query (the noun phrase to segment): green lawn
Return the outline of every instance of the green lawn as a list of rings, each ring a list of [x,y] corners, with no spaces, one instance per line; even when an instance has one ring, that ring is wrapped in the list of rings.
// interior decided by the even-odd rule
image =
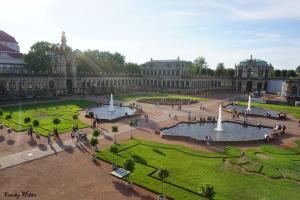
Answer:
[[[157,169],[163,167],[167,168],[169,172],[169,176],[166,180],[165,189],[165,194],[170,197],[177,199],[196,200],[204,198],[198,195],[200,184],[213,184],[216,194],[215,199],[229,200],[252,199],[287,199],[291,200],[295,199],[299,199],[300,183],[299,176],[300,178],[300,163],[299,148],[292,149],[293,154],[284,155],[266,152],[262,149],[258,151],[268,155],[269,160],[261,160],[256,157],[256,152],[250,149],[245,154],[238,149],[226,147],[224,153],[210,153],[195,151],[182,146],[156,143],[142,140],[135,140],[119,145],[119,151],[115,157],[115,161],[118,166],[122,166],[127,158],[133,158],[136,162],[136,168],[130,177],[135,184],[141,185],[153,191],[160,192],[160,181],[158,180]],[[112,162],[112,155],[108,149],[97,154],[97,158]],[[279,169],[287,178],[276,176],[281,173],[276,169]],[[291,176],[293,180],[299,180],[298,183],[289,179]],[[272,146],[271,149],[280,152]],[[245,172],[240,168],[243,168],[249,172]],[[224,161],[228,159],[229,163]]]
[[[123,95],[119,95],[115,96],[116,99],[124,101],[138,100],[149,99],[163,99],[180,100],[188,100],[201,101],[205,101],[208,99],[206,98],[198,97],[194,96],[182,95],[166,94],[155,93],[151,94],[135,94]]]
[[[267,104],[261,103],[251,103],[251,106],[257,107],[264,108],[272,110],[275,110],[281,112],[287,113],[300,120],[300,106],[296,106],[280,105]],[[247,106],[248,103],[246,102],[239,102],[236,104]]]
[[[38,120],[40,123],[39,127],[34,127],[34,131],[42,135],[47,136],[48,132],[52,132],[55,125],[52,123],[53,119],[57,118],[61,120],[61,123],[57,125],[59,133],[70,131],[74,124],[73,115],[78,114],[80,109],[89,106],[96,104],[90,101],[84,100],[67,100],[65,101],[47,102],[43,103],[23,105],[21,104],[18,106],[9,107],[5,107],[1,108],[3,114],[0,118],[1,122],[16,131],[23,131],[27,129],[32,124],[33,120]],[[78,126],[81,128],[87,127],[87,125],[78,120]],[[29,117],[31,118],[31,122],[27,123],[24,123],[24,118]],[[8,120],[5,117],[10,114],[12,115],[12,119]]]

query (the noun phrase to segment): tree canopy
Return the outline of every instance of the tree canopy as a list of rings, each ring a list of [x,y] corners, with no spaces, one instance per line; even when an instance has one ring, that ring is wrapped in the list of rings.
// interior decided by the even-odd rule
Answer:
[[[78,66],[77,70],[80,72],[100,72],[98,71],[105,72],[138,72],[140,71],[139,66],[138,64],[132,63],[125,63],[125,56],[124,56],[119,53],[113,53],[106,51],[100,51],[96,49],[97,50],[90,50],[84,51],[76,50],[73,52],[75,56]]]
[[[28,53],[29,54],[26,54],[24,59],[26,64],[26,68],[30,71],[39,72],[49,72],[51,71],[51,67],[53,64],[53,59],[52,59],[57,47],[58,47],[58,44],[55,44],[44,41],[40,41],[32,45]]]

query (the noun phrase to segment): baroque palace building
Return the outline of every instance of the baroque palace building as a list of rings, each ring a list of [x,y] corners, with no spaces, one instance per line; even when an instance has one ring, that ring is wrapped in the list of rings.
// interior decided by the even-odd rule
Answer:
[[[172,92],[188,94],[198,94],[203,91],[210,90],[226,90],[246,92],[259,92],[268,90],[267,85],[268,80],[272,79],[271,75],[273,70],[273,66],[265,61],[251,58],[241,62],[235,66],[235,77],[220,77],[204,75],[191,75],[188,62],[178,58],[173,60],[151,60],[141,65],[141,73],[133,73],[83,72],[77,72],[75,59],[71,47],[67,46],[67,41],[64,31],[61,36],[61,42],[53,58],[53,64],[52,71],[48,73],[36,73],[24,71],[24,62],[22,56],[19,52],[19,47],[14,38],[6,33],[2,36],[0,31],[0,45],[6,45],[7,48],[0,48],[0,56],[6,54],[10,55],[13,64],[4,63],[0,63],[0,67],[5,67],[5,70],[0,70],[0,99],[4,100],[26,98],[34,98],[49,96],[76,95],[98,94],[112,92],[123,93],[132,91],[155,92]],[[289,90],[285,89],[286,98],[290,95],[288,91],[292,91],[294,96],[300,96],[300,86],[298,85]],[[6,43],[7,39],[12,43]],[[284,88],[289,88],[286,84]]]

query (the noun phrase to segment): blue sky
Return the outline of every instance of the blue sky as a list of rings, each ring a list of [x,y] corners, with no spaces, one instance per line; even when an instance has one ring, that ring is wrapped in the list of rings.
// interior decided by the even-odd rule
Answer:
[[[61,30],[66,32],[68,43],[73,49],[97,49],[104,51],[119,52],[126,56],[126,61],[142,63],[151,59],[173,59],[179,57],[185,60],[193,60],[199,56],[204,56],[207,60],[210,67],[215,68],[218,62],[224,62],[226,67],[232,67],[241,60],[249,58],[251,53],[256,58],[260,58],[272,63],[275,68],[286,69],[295,69],[300,63],[300,0],[294,0],[166,0],[25,0],[0,0],[0,29],[5,31],[14,36],[19,43],[22,52],[26,53],[34,42],[42,40],[57,43],[60,39]]]

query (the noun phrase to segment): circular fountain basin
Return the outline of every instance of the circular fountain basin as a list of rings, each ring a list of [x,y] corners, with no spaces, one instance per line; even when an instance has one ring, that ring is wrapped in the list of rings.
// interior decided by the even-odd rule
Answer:
[[[103,121],[111,121],[125,117],[131,116],[134,115],[136,110],[132,108],[125,106],[119,107],[121,106],[115,105],[114,106],[114,110],[112,111],[110,111],[110,105],[105,105],[98,107],[94,107],[87,110],[86,113],[93,112],[96,118]]]
[[[279,118],[279,116],[280,112],[279,112],[272,110],[261,108],[255,107],[251,107],[250,112],[247,113],[251,115],[263,116],[267,117],[267,113],[268,114],[273,118]],[[234,111],[234,110],[241,113],[245,112],[247,110],[247,106],[235,105],[228,105],[224,108],[227,110]]]
[[[228,141],[226,142],[233,141],[231,142],[240,141],[255,141],[264,139],[264,133],[272,133],[272,128],[263,126],[260,127],[252,125],[246,125],[239,123],[227,121],[223,121],[222,124],[223,131],[215,131],[216,124],[212,122],[200,123],[192,123],[182,122],[172,127],[162,129],[163,136],[173,136],[186,138],[190,138],[198,140],[203,140],[207,136],[211,136],[213,141]]]

